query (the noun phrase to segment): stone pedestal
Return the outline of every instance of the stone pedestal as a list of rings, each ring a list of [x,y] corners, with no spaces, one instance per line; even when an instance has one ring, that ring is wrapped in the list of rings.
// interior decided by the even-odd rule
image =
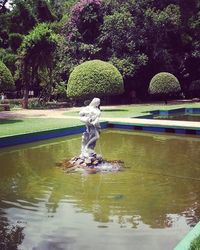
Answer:
[[[100,172],[104,173],[107,172],[113,172],[122,171],[124,168],[124,163],[121,161],[116,160],[110,161],[103,160],[101,156],[100,155],[96,155],[96,158],[95,156],[87,158],[74,157],[70,160],[65,160],[61,162],[57,163],[57,166],[62,168],[65,172],[80,172],[85,173],[92,174]]]

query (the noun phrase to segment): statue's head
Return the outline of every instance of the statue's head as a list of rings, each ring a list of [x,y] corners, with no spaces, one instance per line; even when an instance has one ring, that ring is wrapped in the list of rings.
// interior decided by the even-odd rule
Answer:
[[[100,99],[98,98],[94,98],[89,105],[90,106],[94,107],[95,108],[99,108],[100,104]]]

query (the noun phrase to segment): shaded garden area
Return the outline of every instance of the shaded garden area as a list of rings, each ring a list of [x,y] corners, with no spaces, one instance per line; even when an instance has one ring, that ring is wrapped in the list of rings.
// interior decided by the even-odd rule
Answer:
[[[81,103],[82,95],[73,97],[68,90],[70,73],[79,65],[87,61],[99,60],[109,62],[119,71],[123,78],[124,90],[117,91],[117,81],[109,85],[109,90],[102,86],[91,91],[91,84],[89,89],[84,88],[88,83],[83,84],[81,93],[87,92],[89,99],[99,95],[105,103],[121,104],[142,102],[153,98],[150,94],[157,94],[156,99],[185,98],[200,97],[200,55],[199,50],[200,46],[199,27],[200,5],[198,0],[184,1],[175,0],[155,1],[145,0],[141,1],[137,0],[125,2],[117,0],[113,1],[107,0],[71,0],[47,1],[43,0],[31,1],[17,0],[7,1],[0,1],[0,74],[1,80],[0,91],[9,98],[23,98],[20,104],[27,109],[29,97],[38,97],[36,106],[44,106],[47,101],[66,101],[68,105],[75,105]],[[168,81],[164,76],[153,92],[149,88],[151,79],[160,72],[167,72],[175,76],[178,81],[176,87],[167,85]],[[92,77],[89,71],[94,87],[97,83],[97,77]],[[85,70],[80,77],[84,80]],[[97,75],[101,72],[96,67]]]

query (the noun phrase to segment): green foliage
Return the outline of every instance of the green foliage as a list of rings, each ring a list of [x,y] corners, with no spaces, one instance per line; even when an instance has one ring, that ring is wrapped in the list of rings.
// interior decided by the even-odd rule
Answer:
[[[200,11],[199,9],[198,13],[190,18],[188,22],[189,24],[190,29],[192,36],[192,38],[190,34],[191,39],[190,44],[192,44],[192,56],[197,57],[195,58],[200,58],[200,31],[199,33],[200,27]]]
[[[168,24],[178,26],[180,25],[180,7],[176,5],[172,4],[169,4],[167,7],[162,10],[157,9],[155,8],[151,8],[147,9],[146,13],[145,13],[147,17],[151,17],[154,23],[158,25],[166,25]]]
[[[192,241],[190,246],[188,250],[200,250],[200,235],[197,237]]]
[[[166,72],[162,72],[157,74],[151,79],[149,87],[149,93],[154,96],[161,97],[166,97],[164,98],[170,97],[174,97],[178,95],[176,94],[180,94],[181,90],[180,85],[178,80],[173,74]]]
[[[14,81],[12,75],[10,71],[2,61],[0,61],[0,91],[5,91],[13,89],[14,85]]]
[[[100,44],[102,46],[102,50],[107,58],[106,59],[112,62],[118,69],[122,74],[125,80],[128,78],[133,78],[140,68],[148,63],[148,56],[144,53],[142,53],[138,50],[136,42],[138,38],[136,38],[136,34],[138,34],[134,18],[131,13],[129,9],[125,8],[125,6],[121,6],[120,9],[112,14],[105,16],[103,24],[101,30],[102,31],[99,38]]]
[[[20,48],[20,53],[24,60],[30,63],[34,63],[36,61],[41,64],[42,63],[48,63],[48,59],[47,58],[56,48],[56,47],[58,40],[58,36],[54,33],[52,31],[46,23],[42,23],[37,26],[36,26],[34,30],[30,32],[27,36],[25,36]]]
[[[112,57],[110,58],[110,62],[117,68],[125,79],[129,77],[133,77],[136,73],[138,69],[142,66],[147,64],[148,60],[148,57],[144,54],[138,54],[134,61],[132,57],[126,57],[122,58]]]
[[[133,76],[135,73],[136,69],[136,65],[132,64],[134,63],[132,62],[130,57],[128,58],[122,58],[120,59],[116,57],[112,57],[111,59],[110,57],[110,62],[118,69],[124,78]]]
[[[10,17],[7,13],[5,14],[1,14],[0,12],[0,47],[3,48],[8,48],[8,41],[9,35],[8,37],[9,32],[10,18]]]
[[[36,23],[36,19],[33,13],[33,9],[31,9],[31,6],[25,1],[17,0],[12,2],[13,8],[11,15],[10,28],[10,32],[13,33],[17,33],[26,34],[33,28]]]
[[[195,80],[197,81],[192,81],[189,87],[188,93],[189,91],[189,97],[200,97],[200,80]]]
[[[48,1],[51,7],[53,12],[56,16],[59,21],[60,19],[62,23],[63,21],[64,20],[65,20],[64,23],[66,23],[66,21],[68,18],[70,14],[70,11],[72,7],[77,1],[78,0],[50,0]]]
[[[74,98],[81,99],[89,97],[114,95],[123,93],[123,79],[119,71],[110,63],[99,60],[93,60],[91,61],[87,61],[76,67],[70,75],[67,87],[67,93],[68,97],[72,97]]]
[[[18,48],[19,48],[21,44],[23,39],[23,35],[22,35],[18,33],[11,33],[9,36],[9,43],[11,48],[15,53]]]
[[[54,94],[53,92],[54,98],[55,96],[57,100],[59,97],[59,101],[60,99],[65,100],[67,95],[66,90],[66,82],[58,82],[60,83],[56,83],[54,90]]]
[[[54,52],[56,48],[58,40],[58,36],[52,31],[46,23],[42,23],[37,25],[34,30],[30,32],[27,36],[25,36],[20,48],[19,53],[20,51],[20,61],[21,61],[20,65],[19,70],[22,76],[23,84],[25,88],[24,100],[25,98],[24,107],[27,108],[28,106],[28,92],[31,85],[33,86],[36,81],[38,87],[39,87],[41,80],[39,81],[40,78],[43,78],[46,83],[45,90],[45,98],[49,98],[50,92],[51,87],[53,83],[52,79]],[[43,71],[44,78],[39,73]]]
[[[111,15],[105,16],[104,20],[104,24],[102,26],[102,33],[100,37],[101,42],[104,43],[108,43],[113,51],[113,52],[117,53],[118,56],[125,52],[130,51],[133,47],[134,49],[133,38],[133,32],[130,31],[135,29],[135,25],[134,20],[130,12],[124,9],[122,9],[122,10]]]
[[[44,0],[37,0],[36,3],[36,12],[37,18],[39,21],[40,22],[52,22],[56,20],[56,18],[53,14],[51,10],[50,5]]]
[[[0,60],[7,66],[10,71],[11,71],[11,72],[13,76],[16,70],[16,68],[15,64],[17,60],[18,56],[14,53],[8,49],[0,49]]]
[[[194,91],[190,91],[192,82],[200,79],[198,67],[200,56],[200,9],[199,0],[182,1],[176,0],[129,0],[125,1],[119,0],[17,0],[9,1],[5,0],[0,8],[0,58],[15,76],[20,75],[16,69],[16,59],[20,55],[20,64],[25,62],[30,65],[27,73],[30,77],[33,73],[34,79],[29,81],[41,85],[42,75],[36,78],[37,68],[47,67],[52,69],[52,81],[54,85],[61,82],[67,82],[70,74],[74,67],[86,61],[98,59],[112,63],[120,72],[123,76],[125,89],[125,101],[131,92],[135,92],[138,99],[148,95],[148,83],[153,75],[159,72],[170,72],[177,76],[180,81],[181,87],[186,97],[193,95]],[[51,33],[62,35],[58,40],[59,48],[55,51],[53,35],[48,35],[47,29],[55,31]],[[48,28],[33,28],[42,22],[48,23]],[[21,44],[21,35],[27,36]],[[7,9],[6,1],[10,4],[12,8]],[[19,87],[23,85],[19,79]],[[17,49],[21,45],[20,51]],[[189,66],[194,64],[198,66]]]

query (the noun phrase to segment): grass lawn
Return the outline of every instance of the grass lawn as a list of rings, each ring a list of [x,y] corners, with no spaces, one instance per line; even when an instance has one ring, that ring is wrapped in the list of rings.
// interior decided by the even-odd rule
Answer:
[[[66,115],[66,119],[64,118],[27,118],[5,119],[0,119],[0,137],[8,136],[12,135],[28,133],[38,131],[42,131],[54,129],[59,128],[65,128],[83,124],[78,119],[74,118],[67,118],[67,116],[71,116],[78,117],[79,115],[79,111],[68,111],[63,114]],[[200,108],[200,103],[187,103],[185,104],[167,104],[169,105],[161,104],[142,104],[126,105],[101,107],[101,112],[102,110],[101,116],[102,118],[123,117],[136,117],[142,115],[148,114],[148,111],[161,109],[162,110],[178,108],[187,107],[191,107],[195,108],[196,107]]]
[[[193,240],[191,244],[189,249],[187,250],[200,250],[200,234],[198,237]]]
[[[103,118],[110,117],[136,117],[142,115],[148,114],[149,111],[156,110],[165,110],[179,108],[185,108],[190,107],[194,108],[196,107],[200,108],[200,103],[184,103],[186,104],[180,103],[182,104],[167,104],[169,105],[163,104],[142,104],[122,105],[114,107],[101,107],[101,117]],[[64,115],[69,116],[77,116],[79,115],[79,111],[67,111],[69,112],[65,112]]]
[[[27,133],[39,131],[49,130],[59,128],[63,128],[70,127],[83,124],[77,119],[67,119],[63,118],[58,119],[54,118],[21,118],[19,119],[0,119],[0,137]]]

